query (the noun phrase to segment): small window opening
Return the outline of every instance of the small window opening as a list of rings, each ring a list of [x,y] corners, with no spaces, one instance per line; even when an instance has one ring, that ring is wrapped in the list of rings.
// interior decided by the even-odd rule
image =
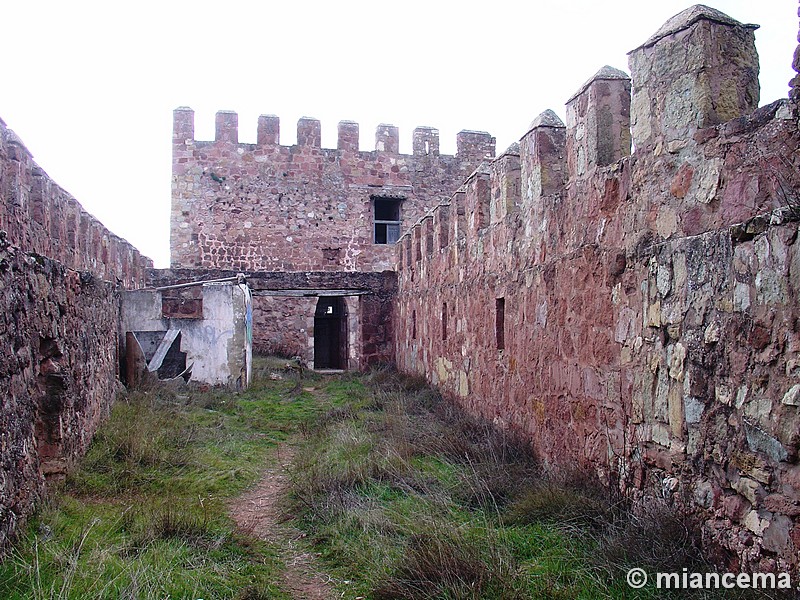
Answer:
[[[442,340],[447,340],[448,331],[447,330],[447,303],[443,303],[441,320],[442,326]]]
[[[374,198],[374,244],[394,244],[400,237],[400,199]]]
[[[504,326],[505,316],[505,298],[496,298],[496,344],[498,350],[503,350],[505,347]]]
[[[414,309],[412,312],[412,339],[416,339],[416,312]]]
[[[424,151],[425,155],[429,155],[430,153],[430,143],[429,141],[425,141],[425,146]]]

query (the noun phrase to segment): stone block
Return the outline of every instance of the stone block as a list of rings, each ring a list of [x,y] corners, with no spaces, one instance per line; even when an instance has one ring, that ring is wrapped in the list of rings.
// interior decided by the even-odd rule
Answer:
[[[215,121],[215,141],[220,142],[224,142],[238,144],[238,114],[233,111],[217,111]]]
[[[387,124],[379,124],[376,130],[376,135],[375,150],[379,152],[384,152],[394,154],[399,153],[399,131],[396,126]]]
[[[559,193],[563,188],[567,176],[566,163],[566,127],[552,110],[548,110],[537,117],[531,124],[528,131],[519,142],[522,189],[522,204],[532,205],[540,197]]]
[[[781,443],[776,439],[757,426],[745,423],[745,430],[747,442],[750,449],[755,452],[762,452],[775,462],[783,461],[787,459],[788,453]]]
[[[591,78],[568,100],[566,106],[567,120],[566,150],[568,170],[570,179],[585,176],[593,172],[596,167],[607,166],[630,154],[631,145],[630,128],[630,79],[626,73],[606,65]]]
[[[757,482],[751,479],[745,477],[741,477],[732,483],[732,488],[748,500],[754,506],[758,504],[766,495],[764,488]]]
[[[297,127],[297,145],[300,146],[314,147],[319,148],[321,145],[321,124],[319,120],[307,117],[303,117],[298,120]]]
[[[274,146],[280,144],[280,118],[274,115],[261,115],[258,117],[257,132],[257,144],[260,146]]]
[[[735,522],[741,522],[745,515],[749,513],[751,508],[751,503],[739,494],[734,494],[725,497],[723,501],[723,510],[726,517]]]
[[[352,152],[358,152],[359,148],[359,124],[352,121],[341,121],[338,125],[338,136],[337,147],[338,149]]]
[[[769,525],[763,533],[762,545],[764,549],[781,555],[786,554],[791,547],[791,541],[790,534],[793,524],[791,519],[782,515],[774,515],[770,521]]]
[[[758,536],[762,536],[766,530],[770,525],[770,521],[767,513],[761,512],[754,510],[750,510],[745,516],[743,520],[743,525],[749,530]]]
[[[194,139],[194,111],[188,107],[179,107],[173,111],[173,143],[182,145]]]
[[[425,156],[434,157],[439,156],[439,130],[431,127],[418,127],[413,130],[412,148],[413,154],[417,156]]]
[[[661,144],[689,138],[698,130],[748,114],[759,105],[758,62],[753,33],[757,26],[742,24],[714,9],[701,5],[695,5],[672,18],[643,44],[629,53],[629,64],[633,81],[631,118],[634,144],[638,148],[656,148]]]

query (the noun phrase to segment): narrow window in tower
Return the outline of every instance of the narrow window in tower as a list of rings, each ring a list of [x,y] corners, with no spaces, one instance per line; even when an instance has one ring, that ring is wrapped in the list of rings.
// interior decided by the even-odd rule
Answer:
[[[505,347],[504,324],[505,320],[505,298],[496,298],[496,344],[498,350],[503,350]]]
[[[416,339],[416,312],[414,309],[412,312],[412,339]]]
[[[447,340],[448,331],[447,330],[447,303],[443,303],[441,320],[442,326],[442,340]]]
[[[373,197],[374,211],[374,244],[393,244],[400,238],[400,206],[401,200]]]

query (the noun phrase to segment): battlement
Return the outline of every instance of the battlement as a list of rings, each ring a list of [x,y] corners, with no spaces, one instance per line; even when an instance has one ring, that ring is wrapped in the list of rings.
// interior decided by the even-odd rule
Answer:
[[[471,411],[527,436],[537,454],[554,464],[581,464],[637,501],[647,502],[654,490],[702,524],[704,543],[730,559],[731,569],[757,569],[767,561],[779,571],[800,570],[796,542],[800,521],[788,498],[797,498],[798,349],[785,343],[798,335],[798,286],[790,267],[799,259],[796,214],[787,220],[800,187],[799,76],[792,82],[791,98],[758,108],[758,64],[753,35],[754,28],[700,4],[675,16],[629,55],[630,74],[605,65],[566,101],[566,125],[551,110],[538,115],[518,142],[495,159],[481,164],[454,194],[414,222],[394,247],[398,284],[393,323],[398,369],[424,376],[446,396]],[[800,71],[800,48],[792,66]]]
[[[622,71],[609,66],[604,66],[584,84],[566,103],[568,171],[570,178],[582,177],[597,167],[607,166],[630,154],[631,146],[630,121],[630,78]]]
[[[495,154],[495,139],[488,132],[463,130],[457,134],[457,157],[466,160],[492,158]],[[173,144],[182,147],[205,140],[194,140],[194,110],[183,105],[173,110]],[[440,152],[439,129],[421,125],[413,130],[412,137],[412,155],[417,156],[439,157]],[[239,134],[238,114],[233,111],[223,110],[217,112],[215,118],[215,143],[239,145]],[[262,115],[258,117],[256,147],[280,146],[280,117],[273,115]],[[321,121],[310,117],[301,117],[297,124],[297,141],[294,146],[321,148]],[[400,139],[398,127],[390,124],[380,124],[376,127],[374,152],[399,154]],[[343,152],[359,152],[360,132],[359,124],[353,121],[343,120],[338,123],[338,138],[336,150]],[[252,143],[243,146],[253,147]]]
[[[659,151],[670,144],[690,138],[697,129],[712,126],[750,113],[758,107],[760,91],[758,79],[759,67],[754,34],[757,25],[743,24],[714,9],[701,5],[695,5],[672,18],[644,43],[628,54],[632,76],[631,121],[633,142],[638,149],[650,148]]]
[[[619,168],[631,154],[633,140],[642,156],[679,153],[695,144],[695,132],[752,113],[758,104],[758,63],[753,34],[758,25],[743,24],[710,7],[695,5],[672,18],[645,42],[629,53],[631,75],[606,64],[585,82],[566,100],[566,126],[551,109],[539,114],[519,141],[494,160],[484,164],[468,178],[460,193],[445,207],[431,209],[434,220],[438,210],[449,211],[451,205],[465,204],[467,217],[460,235],[476,236],[486,228],[518,213],[521,207],[528,235],[546,218],[547,207],[543,199],[582,190],[589,200],[596,192],[590,190],[599,173]],[[495,143],[482,132],[461,131],[458,135],[459,153],[485,159],[483,149]],[[427,130],[415,130],[415,151],[423,147]],[[452,219],[441,218],[451,229],[446,236],[450,243],[458,239]],[[684,199],[689,192],[676,185],[673,199]],[[575,218],[582,218],[584,207],[575,206]],[[660,233],[676,233],[674,228]]]

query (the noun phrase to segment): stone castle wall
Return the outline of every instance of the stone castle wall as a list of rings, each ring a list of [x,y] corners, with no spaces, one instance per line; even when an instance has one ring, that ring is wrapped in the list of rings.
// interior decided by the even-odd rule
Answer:
[[[800,141],[797,105],[785,100],[758,109],[758,66],[752,26],[744,26],[711,9],[694,7],[673,19],[630,56],[631,78],[611,67],[603,68],[568,101],[566,127],[550,110],[536,119],[519,143],[472,174],[463,189],[418,222],[397,244],[398,296],[395,311],[396,358],[401,369],[421,373],[466,408],[527,436],[545,464],[580,464],[641,502],[659,494],[699,517],[717,558],[731,569],[797,569],[800,544],[800,249],[797,242],[800,201]]]
[[[264,116],[259,118],[257,144],[238,144],[238,118],[235,112],[217,112],[215,141],[194,141],[194,112],[182,107],[174,112],[173,157],[173,186],[171,228],[171,263],[173,267],[216,268],[249,271],[382,271],[393,267],[393,245],[373,243],[373,198],[399,199],[400,217],[405,228],[447,197],[456,189],[482,159],[494,156],[494,139],[482,132],[459,132],[457,156],[440,155],[438,130],[418,127],[414,132],[412,156],[399,154],[398,128],[382,124],[376,131],[376,151],[359,151],[359,124],[346,121],[339,123],[337,149],[321,148],[320,121],[304,118],[297,123],[297,145],[280,146],[278,117]]]
[[[4,342],[0,347],[0,395],[3,399],[0,420],[0,552],[5,549],[10,537],[31,512],[43,493],[47,478],[63,476],[75,460],[85,452],[99,424],[108,412],[117,389],[117,328],[119,309],[115,286],[98,278],[67,269],[62,264],[40,256],[28,254],[4,243],[0,247],[0,330]]]
[[[0,120],[0,320],[0,396],[3,400],[0,416],[0,552],[6,548],[10,536],[32,511],[49,477],[61,477],[77,457],[82,455],[103,417],[107,414],[117,389],[119,299],[116,291],[121,284],[132,287],[141,285],[151,262],[123,240],[113,235],[43,172],[16,136]]]

